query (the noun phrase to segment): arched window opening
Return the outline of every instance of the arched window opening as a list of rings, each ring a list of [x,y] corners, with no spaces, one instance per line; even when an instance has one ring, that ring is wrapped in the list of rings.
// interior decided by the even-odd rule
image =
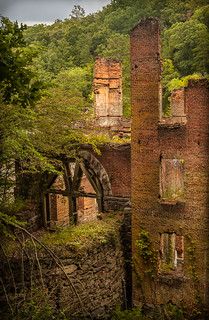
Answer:
[[[63,174],[53,178],[45,194],[44,201],[44,210],[46,225],[54,226],[55,225],[67,225],[73,223],[83,223],[89,221],[96,220],[99,213],[103,211],[103,199],[104,195],[111,194],[111,189],[108,176],[104,168],[94,156],[87,152],[82,152],[79,158],[64,163],[63,166],[64,167]]]

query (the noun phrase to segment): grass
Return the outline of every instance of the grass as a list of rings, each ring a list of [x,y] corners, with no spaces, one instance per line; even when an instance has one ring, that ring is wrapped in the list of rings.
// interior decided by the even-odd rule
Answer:
[[[96,243],[94,242],[104,244],[112,241],[112,242],[116,241],[120,221],[118,216],[108,216],[104,219],[90,222],[76,226],[71,226],[63,228],[58,228],[54,233],[48,232],[44,232],[40,239],[42,242],[48,246],[70,246],[76,248],[86,247]]]
[[[98,220],[78,225],[78,226],[58,227],[55,231],[51,232],[44,229],[38,231],[33,234],[35,237],[48,247],[54,251],[59,250],[56,252],[62,252],[66,249],[72,248],[74,250],[78,250],[87,249],[94,245],[100,245],[110,243],[115,246],[118,241],[118,231],[121,224],[121,215],[113,213],[113,214],[105,215],[102,220]],[[14,239],[6,238],[1,244],[7,256],[12,258],[15,252],[15,257],[17,258],[21,256],[22,249],[18,241]],[[34,250],[34,245],[30,239],[30,237],[25,237],[25,241],[24,245],[27,250]],[[40,244],[36,243],[37,248],[39,252],[43,252],[44,250]],[[22,235],[18,237],[22,240]]]

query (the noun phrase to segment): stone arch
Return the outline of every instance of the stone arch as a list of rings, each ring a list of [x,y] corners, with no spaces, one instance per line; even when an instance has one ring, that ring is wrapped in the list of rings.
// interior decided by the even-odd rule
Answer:
[[[104,167],[103,166],[95,156],[91,153],[85,150],[83,150],[79,152],[79,157],[83,159],[85,164],[92,170],[100,182],[103,192],[103,196],[111,196],[112,194],[112,190],[110,181],[107,173]]]

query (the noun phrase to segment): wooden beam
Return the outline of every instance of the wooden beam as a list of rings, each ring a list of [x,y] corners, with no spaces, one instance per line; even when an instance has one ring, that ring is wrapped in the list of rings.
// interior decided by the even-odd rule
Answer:
[[[97,195],[96,194],[83,192],[75,191],[75,192],[76,197],[82,197],[93,198],[97,198]]]
[[[54,194],[60,194],[64,196],[68,196],[68,192],[66,190],[62,190],[58,189],[59,190],[54,189],[50,189],[46,191],[45,194],[51,194],[49,193]]]

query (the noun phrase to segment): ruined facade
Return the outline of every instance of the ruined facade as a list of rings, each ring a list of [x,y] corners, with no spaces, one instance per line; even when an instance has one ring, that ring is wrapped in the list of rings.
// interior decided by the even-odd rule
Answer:
[[[123,115],[122,92],[122,69],[121,62],[114,60],[102,58],[97,58],[95,62],[94,73],[94,106],[95,116],[98,124],[102,127],[108,127],[117,126],[121,120]]]
[[[63,175],[51,177],[48,182],[47,187],[44,191],[43,204],[44,225],[49,226],[58,225],[63,226],[72,223],[81,223],[96,220],[101,213],[113,211],[123,211],[130,199],[131,186],[130,163],[131,156],[130,151],[130,144],[113,144],[102,147],[101,151],[101,155],[96,154],[91,148],[87,147],[79,152],[79,156],[77,160],[72,159],[65,164],[65,169]]]
[[[209,255],[208,246],[209,232],[208,223],[209,201],[209,175],[208,171],[209,159],[208,153],[209,143],[209,97],[208,84],[207,80],[190,81],[187,87],[172,94],[172,115],[166,119],[162,114],[161,97],[161,67],[159,22],[154,19],[147,19],[140,22],[133,30],[131,34],[132,84],[132,163],[132,253],[134,261],[133,280],[133,305],[141,305],[145,304],[151,306],[161,305],[170,302],[191,311],[198,310],[203,311],[203,306],[209,307],[208,259]],[[148,252],[143,248],[143,244],[148,248]]]
[[[208,220],[209,202],[209,95],[207,80],[190,81],[188,87],[174,91],[170,96],[171,116],[164,117],[162,110],[162,102],[160,40],[159,22],[155,19],[142,20],[132,31],[131,40],[132,139],[131,143],[107,144],[101,148],[101,154],[97,154],[88,146],[81,146],[76,159],[65,160],[63,175],[47,177],[45,184],[40,184],[39,197],[42,193],[40,206],[32,207],[25,215],[34,213],[30,222],[43,215],[42,223],[46,226],[77,224],[83,223],[101,218],[101,213],[124,211],[125,222],[122,226],[121,246],[114,248],[114,244],[109,247],[98,246],[90,250],[84,258],[71,255],[63,258],[64,264],[75,284],[77,280],[84,283],[85,290],[80,292],[89,309],[97,319],[105,319],[105,311],[108,315],[117,305],[126,302],[126,306],[147,306],[152,308],[170,303],[191,311],[209,309],[209,252],[208,248],[209,230]],[[121,64],[116,61],[97,58],[95,66],[94,77],[94,89],[95,97],[94,106],[96,127],[114,135],[123,135],[129,133],[130,123],[125,121],[122,116],[122,77]],[[70,303],[78,309],[78,304],[75,297],[67,297],[65,292],[70,292],[61,278],[59,303],[66,305]],[[50,283],[54,281],[53,273],[50,277]],[[129,246],[132,233],[132,250]],[[95,295],[95,286],[100,294]],[[89,302],[89,295],[95,303]],[[115,282],[112,288],[113,277]],[[132,205],[130,209],[130,197]],[[131,214],[132,223],[130,227]]]
[[[122,93],[122,67],[120,62],[114,60],[102,58],[97,58],[95,63],[94,74],[94,111],[95,117],[94,128],[111,137],[117,136],[118,139],[123,138],[127,138],[128,143],[113,143],[104,145],[101,149],[101,155],[99,155],[87,146],[82,146],[77,159],[72,159],[65,164],[65,169],[62,176],[52,178],[48,183],[43,200],[44,206],[44,225],[58,225],[63,226],[72,222],[77,223],[81,223],[97,219],[101,212],[120,211],[124,209],[130,200],[131,180],[131,159],[129,137],[130,139],[130,121],[123,118]]]

